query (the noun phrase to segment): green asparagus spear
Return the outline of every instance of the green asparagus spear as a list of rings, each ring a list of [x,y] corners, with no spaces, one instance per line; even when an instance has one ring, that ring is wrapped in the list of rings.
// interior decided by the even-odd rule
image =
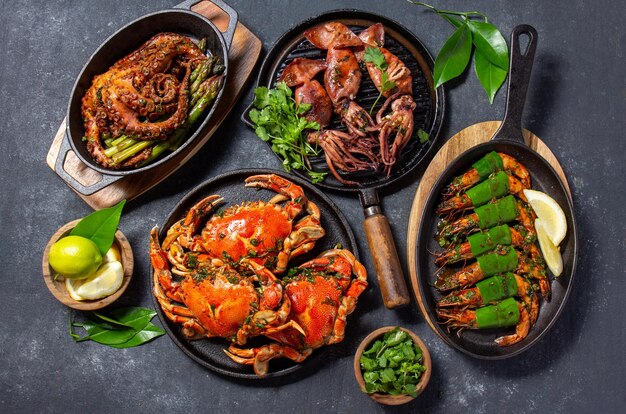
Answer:
[[[194,69],[191,74],[190,77],[189,83],[192,84],[197,78],[200,73],[202,68],[205,63],[206,62],[200,62]]]
[[[149,146],[153,145],[154,141],[140,141],[127,148],[113,155],[112,158],[115,164],[118,164],[135,155],[144,149],[149,147]]]
[[[131,138],[129,138],[123,135],[124,139],[116,143],[114,142],[119,140],[116,140],[112,143],[115,144],[105,150],[105,155],[109,157],[111,157],[114,155],[136,143],[137,141]]]
[[[207,37],[200,39],[197,45],[200,50],[204,53],[206,52],[207,46]]]
[[[223,75],[221,75],[216,77],[212,84],[209,87],[205,95],[200,98],[189,113],[188,118],[188,124],[191,125],[197,120],[204,111],[209,104],[214,100],[218,93],[221,88],[223,81]]]

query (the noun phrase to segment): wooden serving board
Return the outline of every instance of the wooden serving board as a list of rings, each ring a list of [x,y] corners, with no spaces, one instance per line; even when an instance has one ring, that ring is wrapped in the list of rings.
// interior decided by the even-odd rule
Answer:
[[[95,209],[105,208],[114,205],[123,199],[130,200],[144,193],[159,183],[181,167],[212,137],[230,111],[241,94],[244,87],[249,79],[261,53],[262,41],[240,22],[237,26],[229,52],[229,73],[219,105],[214,113],[210,125],[206,127],[204,134],[168,162],[145,173],[134,174],[123,178],[91,195],[83,195],[75,191],[88,205]],[[63,167],[66,172],[84,185],[90,185],[101,180],[101,174],[87,166],[70,150],[67,156]],[[192,7],[192,11],[200,14],[210,19],[222,31],[226,29],[229,19],[227,14],[210,1],[203,1]],[[54,171],[55,165],[66,128],[66,120],[64,119],[57,132],[47,155],[46,161],[49,167]]]
[[[425,306],[419,293],[418,278],[417,270],[418,266],[416,254],[418,231],[422,216],[423,210],[431,189],[439,177],[451,162],[468,149],[476,145],[490,140],[500,125],[501,121],[488,121],[469,126],[451,137],[437,153],[427,168],[416,191],[409,219],[407,237],[407,257],[410,276],[413,292],[422,313],[434,332],[438,332],[434,325],[435,322],[428,319]],[[524,128],[523,133],[526,143],[546,160],[555,170],[561,179],[571,198],[571,192],[562,167],[552,152],[541,139]]]

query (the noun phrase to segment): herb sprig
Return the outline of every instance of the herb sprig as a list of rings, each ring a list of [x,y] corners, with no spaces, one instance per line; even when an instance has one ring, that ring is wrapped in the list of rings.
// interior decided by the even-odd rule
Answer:
[[[374,64],[381,72],[381,87],[380,92],[378,96],[371,107],[369,111],[370,115],[372,113],[374,108],[383,94],[392,89],[396,87],[396,83],[390,80],[387,73],[388,65],[383,53],[381,52],[379,48],[368,46],[365,50],[363,58],[364,61]]]
[[[435,88],[462,74],[468,66],[473,48],[474,54],[474,67],[476,75],[492,104],[494,97],[506,78],[509,70],[509,54],[506,41],[496,26],[488,22],[488,17],[484,14],[476,11],[464,12],[441,10],[427,4],[411,0],[406,0],[411,3],[428,8],[443,18],[456,28],[454,32],[444,44],[436,58],[433,77],[434,76]]]
[[[414,397],[418,394],[416,387],[422,375],[426,369],[422,364],[423,358],[422,350],[415,344],[408,333],[397,327],[387,333],[367,349],[363,353],[359,360],[365,383],[365,393],[383,393],[393,395],[407,394]]]
[[[255,89],[254,107],[249,114],[250,119],[255,125],[255,133],[263,140],[271,143],[273,151],[283,158],[283,167],[287,172],[292,168],[306,171],[314,183],[322,182],[327,173],[313,171],[308,157],[320,155],[320,150],[312,146],[308,143],[304,134],[304,130],[320,130],[320,126],[317,122],[309,121],[303,116],[311,108],[311,104],[304,104],[296,105],[291,89],[283,82],[278,82],[275,88],[271,89],[262,86]]]

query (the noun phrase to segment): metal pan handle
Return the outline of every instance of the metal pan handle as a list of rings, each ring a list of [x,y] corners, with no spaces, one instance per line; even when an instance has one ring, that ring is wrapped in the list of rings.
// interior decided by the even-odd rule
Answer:
[[[404,275],[388,220],[380,208],[377,195],[374,190],[366,190],[360,193],[360,198],[364,211],[365,218],[364,223],[364,228],[370,252],[377,275],[379,289],[385,306],[389,309],[401,307],[411,303]]]
[[[123,176],[114,176],[101,174],[101,180],[91,185],[85,186],[64,170],[63,166],[68,153],[72,150],[69,142],[69,138],[66,132],[61,142],[61,144],[55,163],[55,171],[65,182],[82,195],[88,196],[106,187],[123,178]]]
[[[238,21],[238,15],[237,11],[221,0],[210,0],[225,12],[229,17],[229,21],[227,29],[222,33],[225,43],[227,49],[229,49],[233,39]],[[175,8],[190,10],[193,6],[202,0],[186,0],[179,4],[174,7]]]
[[[510,70],[507,91],[508,89],[505,114],[504,119],[500,127],[494,136],[492,140],[513,140],[524,143],[522,131],[522,116],[532,69],[538,38],[537,32],[531,25],[519,25],[514,28],[511,35]],[[521,50],[521,44],[520,40],[522,35],[528,36],[528,43],[524,51]]]

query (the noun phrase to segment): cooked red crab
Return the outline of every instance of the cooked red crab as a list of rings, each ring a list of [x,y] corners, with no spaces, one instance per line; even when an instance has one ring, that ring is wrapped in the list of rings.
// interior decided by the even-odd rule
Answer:
[[[182,325],[182,334],[189,339],[199,339],[209,337],[223,337],[241,345],[245,344],[248,337],[261,334],[265,329],[284,323],[290,312],[290,303],[288,298],[284,297],[282,286],[273,274],[262,266],[247,260],[241,261],[247,271],[243,272],[218,259],[203,263],[186,273],[182,281],[175,281],[170,270],[170,262],[159,241],[157,227],[151,230],[150,245],[150,257],[154,271],[153,292],[166,316],[172,321]]]
[[[208,262],[214,258],[224,259],[237,267],[239,262],[245,258],[262,265],[274,273],[281,273],[285,271],[290,258],[306,253],[314,247],[316,240],[324,236],[325,232],[320,223],[320,213],[318,207],[306,197],[301,187],[279,176],[271,174],[251,176],[246,179],[246,187],[267,188],[279,193],[268,202],[261,201],[247,202],[229,207],[223,211],[213,214],[203,227],[203,222],[224,199],[216,195],[207,197],[192,207],[184,218],[169,229],[164,244],[170,258],[180,273],[184,274],[197,263]]]
[[[367,286],[367,275],[364,266],[356,260],[353,254],[347,250],[334,249],[325,252],[317,258],[310,261],[291,271],[283,280],[285,295],[291,303],[291,311],[286,324],[266,329],[263,334],[276,342],[256,348],[244,349],[231,345],[226,354],[237,363],[253,365],[256,375],[263,376],[268,372],[269,361],[274,358],[285,357],[297,362],[303,361],[316,349],[322,346],[341,342],[344,337],[347,316],[354,311],[358,298]]]

